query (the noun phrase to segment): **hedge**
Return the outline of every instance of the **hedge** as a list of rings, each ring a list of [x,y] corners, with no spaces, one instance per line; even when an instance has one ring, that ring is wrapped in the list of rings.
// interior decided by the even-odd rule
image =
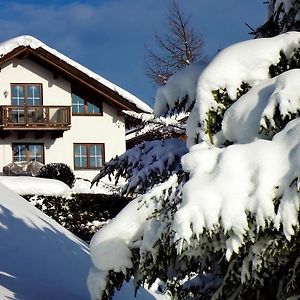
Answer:
[[[128,204],[131,199],[119,196],[120,195],[92,194],[73,194],[72,196],[67,198],[51,196],[22,195],[24,198],[30,202],[36,207],[52,218],[64,227],[88,243],[95,232],[113,218]]]

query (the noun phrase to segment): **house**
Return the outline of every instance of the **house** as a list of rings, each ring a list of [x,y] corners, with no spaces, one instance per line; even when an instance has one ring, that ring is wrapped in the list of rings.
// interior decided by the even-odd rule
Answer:
[[[92,179],[98,172],[103,163],[126,150],[125,135],[125,118],[121,110],[129,110],[137,112],[151,112],[152,110],[149,106],[133,95],[98,75],[31,36],[22,36],[0,43],[0,171],[6,165],[12,162],[25,161],[38,161],[45,164],[56,162],[62,162],[68,164],[74,171],[77,177]]]

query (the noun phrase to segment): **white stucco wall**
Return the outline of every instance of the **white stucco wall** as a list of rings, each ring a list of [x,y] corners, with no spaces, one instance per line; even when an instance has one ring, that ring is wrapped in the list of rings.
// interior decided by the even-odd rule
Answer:
[[[67,164],[74,170],[73,151],[73,143],[105,143],[105,161],[109,161],[111,158],[124,152],[126,148],[125,141],[125,128],[123,116],[118,116],[116,109],[103,102],[103,116],[71,116],[71,129],[64,132],[63,137],[55,139],[45,137],[37,139],[30,131],[25,138],[19,139],[14,135],[1,139],[0,148],[0,172],[4,166],[12,161],[12,143],[44,143],[45,163],[62,162]],[[52,72],[49,71],[33,62],[28,59],[17,59],[12,62],[2,67],[0,74],[0,105],[11,105],[10,83],[42,83],[43,97],[43,105],[67,105],[71,106],[71,84],[62,78],[54,79]],[[96,170],[75,170],[75,176],[84,178],[91,179],[99,172]],[[8,91],[8,97],[4,97],[4,91]]]
[[[125,135],[125,129],[123,117],[118,116],[115,110],[105,103],[103,105],[103,116],[72,116],[72,123],[71,130],[65,132],[63,138],[57,139],[50,149],[52,151],[44,150],[48,152],[46,163],[56,162],[57,158],[56,153],[61,153],[63,156],[66,151],[72,154],[72,155],[66,156],[64,162],[71,166],[73,166],[73,143],[104,143],[105,147],[105,161],[108,161],[112,158],[122,153],[126,150]],[[92,179],[98,172],[94,170],[86,171],[88,170],[74,170],[77,177]]]
[[[43,105],[71,105],[71,87],[70,83],[60,77],[56,79],[54,79],[53,73],[49,71],[28,59],[16,59],[12,62],[1,66],[0,79],[0,105],[11,105],[11,96],[10,83],[42,83],[43,99]],[[4,95],[5,90],[9,93],[5,99]]]

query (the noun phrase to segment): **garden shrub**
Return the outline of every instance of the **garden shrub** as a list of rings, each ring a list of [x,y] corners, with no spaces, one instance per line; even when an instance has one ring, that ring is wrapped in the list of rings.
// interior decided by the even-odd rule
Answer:
[[[65,198],[63,197],[27,195],[23,196],[27,200],[33,204],[36,207],[52,218],[64,227],[88,243],[95,232],[118,214],[128,203],[130,199],[116,195],[96,194],[74,194],[70,197]]]
[[[72,188],[75,182],[75,176],[73,172],[69,166],[63,163],[49,163],[51,164],[47,164],[40,169],[36,176],[38,177],[45,178],[56,179],[61,181],[68,185],[71,189]]]

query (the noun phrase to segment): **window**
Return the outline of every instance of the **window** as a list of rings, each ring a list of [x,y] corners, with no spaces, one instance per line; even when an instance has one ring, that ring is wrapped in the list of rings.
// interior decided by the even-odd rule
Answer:
[[[103,166],[104,158],[104,144],[74,144],[74,168],[77,169],[98,169]]]
[[[31,106],[38,106],[42,105],[42,84],[23,84],[11,84],[11,103],[13,107],[11,109],[11,114],[10,119],[15,123],[26,123],[26,120],[31,123],[38,123],[37,115],[41,116],[43,113],[42,107],[33,107],[24,109],[24,106],[30,107]],[[28,120],[25,117],[27,111],[27,116]]]
[[[42,85],[40,84],[11,84],[11,101],[12,105],[17,106],[25,106],[23,105],[31,106],[35,106],[42,105]]]
[[[97,105],[90,102],[91,101],[86,100],[75,94],[72,94],[72,114],[75,115],[102,115],[102,113],[101,104]]]
[[[13,160],[14,162],[23,161],[37,161],[43,163],[44,163],[44,148],[43,144],[14,144],[12,145],[13,153]]]

